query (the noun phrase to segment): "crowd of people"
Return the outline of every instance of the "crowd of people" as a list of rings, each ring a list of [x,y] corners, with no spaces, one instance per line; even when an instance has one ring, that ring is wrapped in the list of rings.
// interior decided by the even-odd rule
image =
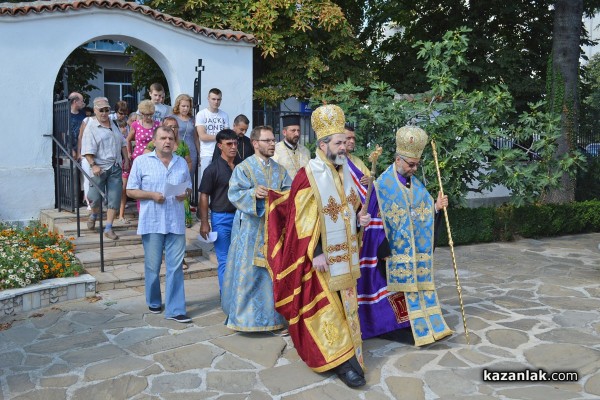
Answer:
[[[91,210],[86,226],[93,230],[99,217],[100,188],[106,194],[107,212],[104,236],[112,240],[119,240],[112,227],[116,217],[125,224],[126,197],[136,199],[139,215],[137,234],[141,235],[145,256],[145,289],[147,306],[152,314],[164,312],[160,284],[160,269],[164,258],[166,273],[164,317],[184,324],[191,321],[186,311],[184,285],[185,231],[194,223],[189,201],[192,190],[198,190],[199,235],[206,240],[214,240],[221,302],[227,328],[244,332],[267,332],[290,337],[303,361],[316,372],[333,370],[348,387],[365,386],[362,340],[377,336],[398,341],[410,332],[416,346],[429,344],[452,334],[442,315],[434,283],[433,262],[436,229],[443,208],[448,206],[448,198],[439,194],[434,198],[414,175],[428,139],[424,130],[410,125],[397,130],[395,159],[377,179],[355,152],[356,132],[346,121],[342,109],[335,105],[323,105],[312,112],[311,123],[317,137],[314,157],[301,142],[300,115],[282,117],[282,140],[277,144],[272,126],[254,126],[248,138],[249,118],[238,114],[230,128],[228,114],[220,109],[223,93],[215,87],[208,92],[208,107],[193,115],[192,98],[184,93],[176,97],[173,109],[164,104],[165,89],[157,83],[150,87],[149,100],[141,101],[136,112],[130,114],[125,102],[117,102],[111,115],[107,98],[99,97],[93,100],[94,117],[82,117],[83,98],[78,92],[70,95],[73,124],[81,125],[71,132],[76,157],[80,157],[93,182],[86,194]],[[199,187],[192,187],[192,176],[199,170]]]

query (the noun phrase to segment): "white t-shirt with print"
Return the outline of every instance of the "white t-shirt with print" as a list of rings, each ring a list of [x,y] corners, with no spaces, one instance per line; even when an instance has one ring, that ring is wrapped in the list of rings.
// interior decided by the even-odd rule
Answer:
[[[218,108],[216,113],[211,112],[207,107],[196,114],[196,126],[204,126],[207,134],[215,136],[220,131],[229,127],[229,119],[228,114]],[[216,141],[204,141],[200,140],[200,157],[212,157],[216,145]]]

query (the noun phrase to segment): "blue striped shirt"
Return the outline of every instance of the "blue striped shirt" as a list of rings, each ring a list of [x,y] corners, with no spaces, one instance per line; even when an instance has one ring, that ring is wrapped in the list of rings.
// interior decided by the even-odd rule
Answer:
[[[188,167],[185,159],[174,154],[172,159],[167,168],[157,156],[155,151],[138,156],[133,163],[127,185],[127,189],[134,189],[152,192],[164,193],[165,182],[175,185],[187,182],[187,187],[191,189],[192,185]],[[172,234],[185,234],[185,214],[183,201],[179,201],[174,197],[167,197],[162,205],[152,200],[140,200],[140,210],[137,233],[141,235],[151,233]]]

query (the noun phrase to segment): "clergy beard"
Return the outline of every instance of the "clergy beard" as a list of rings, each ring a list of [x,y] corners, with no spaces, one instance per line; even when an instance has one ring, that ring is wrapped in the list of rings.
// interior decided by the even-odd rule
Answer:
[[[347,158],[346,158],[345,154],[333,154],[328,148],[326,156],[334,165],[340,166],[346,163]]]
[[[337,155],[334,160],[333,163],[336,165],[340,166],[346,163],[347,157],[344,155]]]

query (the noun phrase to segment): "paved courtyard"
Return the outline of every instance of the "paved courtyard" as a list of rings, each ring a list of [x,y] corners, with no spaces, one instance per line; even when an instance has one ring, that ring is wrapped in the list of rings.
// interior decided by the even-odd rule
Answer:
[[[0,399],[286,399],[412,399],[561,399],[598,399],[600,395],[600,233],[565,237],[456,247],[456,254],[471,345],[466,344],[449,251],[446,247],[436,251],[436,279],[443,309],[448,323],[457,333],[444,341],[422,348],[414,348],[407,339],[401,343],[373,338],[364,342],[367,385],[359,390],[349,389],[331,373],[317,374],[310,371],[298,357],[290,338],[261,334],[233,333],[223,325],[224,315],[219,308],[217,277],[186,281],[188,311],[195,321],[187,326],[163,319],[163,315],[148,314],[141,290],[127,289],[100,292],[94,300],[76,300],[15,317],[0,319]],[[484,382],[483,369],[490,371],[573,371],[579,374],[576,382]]]

